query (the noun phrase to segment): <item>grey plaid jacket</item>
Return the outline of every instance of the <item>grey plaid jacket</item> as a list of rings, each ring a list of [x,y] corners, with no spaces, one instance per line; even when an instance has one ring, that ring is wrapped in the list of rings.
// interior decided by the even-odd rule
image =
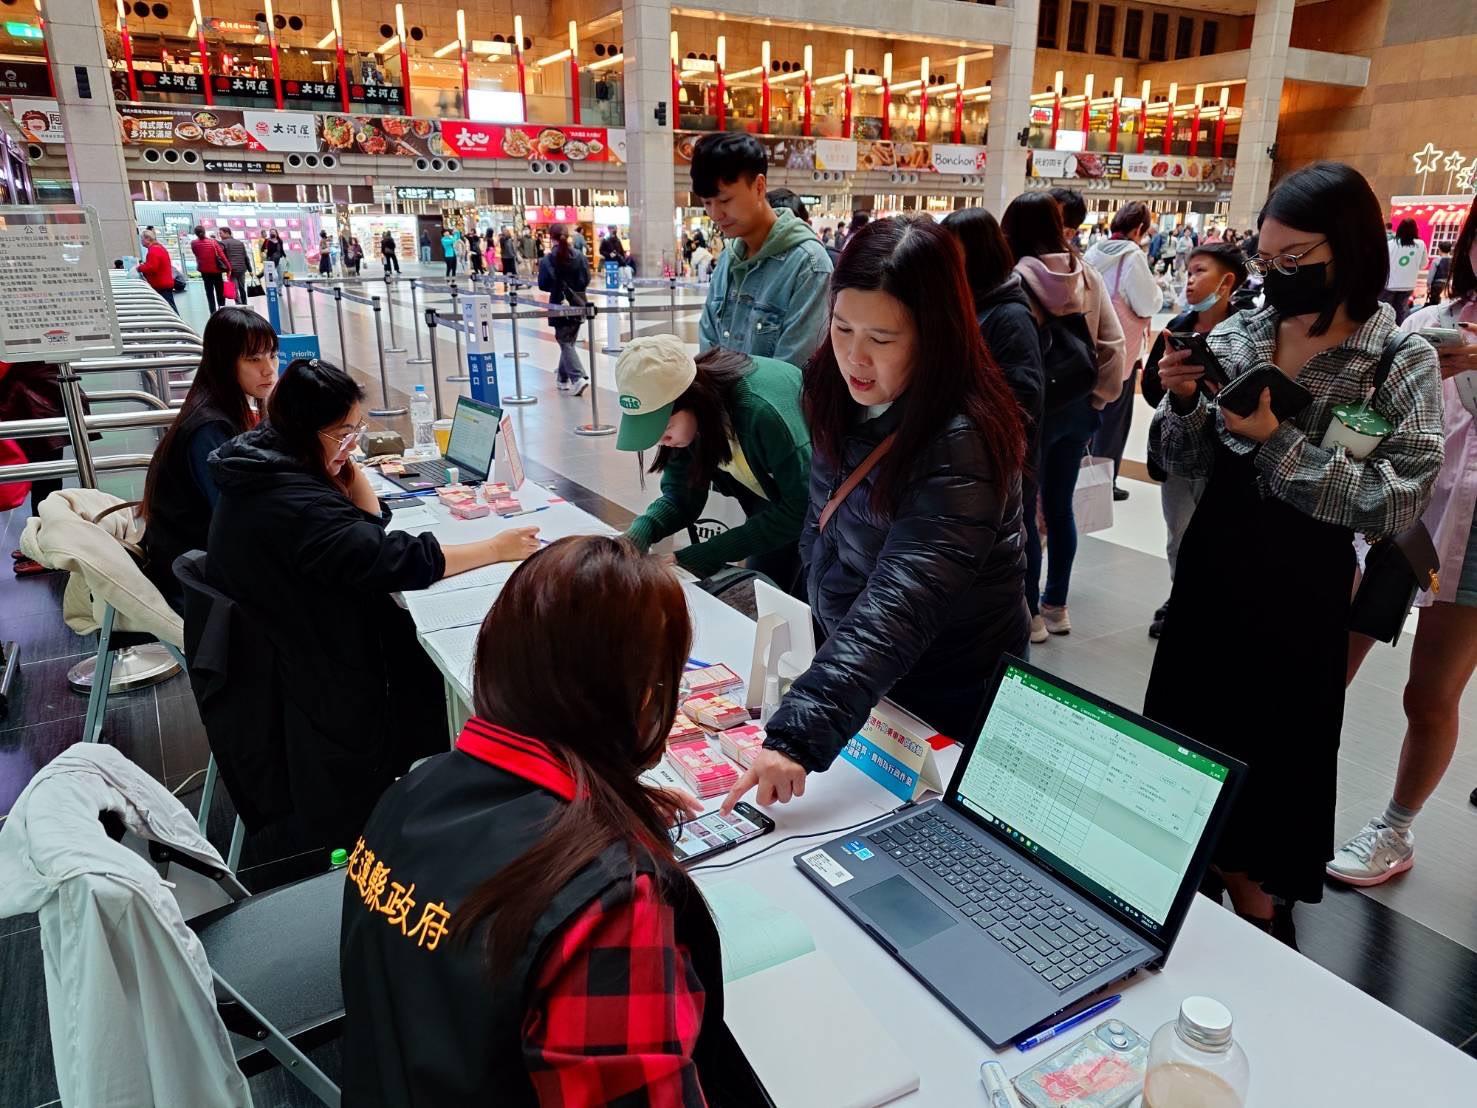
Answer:
[[[1200,396],[1188,414],[1177,413],[1167,392],[1154,418],[1162,422],[1156,461],[1169,473],[1186,477],[1208,477],[1214,464],[1216,436],[1234,454],[1253,455],[1260,489],[1314,518],[1376,537],[1396,533],[1412,525],[1424,511],[1444,454],[1441,381],[1435,350],[1421,338],[1410,338],[1399,351],[1373,407],[1394,425],[1392,433],[1363,461],[1352,459],[1344,448],[1323,449],[1320,445],[1336,405],[1361,402],[1373,387],[1373,373],[1388,337],[1395,329],[1393,309],[1384,304],[1348,340],[1311,358],[1296,379],[1313,393],[1315,402],[1261,444],[1229,432],[1217,407]],[[1206,342],[1232,380],[1273,360],[1278,316],[1269,308],[1232,315],[1209,335]]]

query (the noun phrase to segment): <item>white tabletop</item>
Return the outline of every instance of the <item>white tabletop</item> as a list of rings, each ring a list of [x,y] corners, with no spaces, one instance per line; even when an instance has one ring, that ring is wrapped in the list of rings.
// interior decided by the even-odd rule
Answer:
[[[1184,996],[1211,995],[1227,1005],[1236,1019],[1236,1037],[1250,1057],[1253,1077],[1251,1104],[1260,1108],[1313,1105],[1341,1108],[1471,1104],[1477,1082],[1477,1061],[1205,898],[1196,897],[1167,965],[1158,973],[1142,973],[1120,986],[1124,997],[1112,1014],[1147,1037],[1175,1015]],[[993,1056],[1014,1076],[1082,1032],[1075,1030],[1058,1042],[1023,1054],[1011,1048],[997,1053],[965,1027],[794,868],[795,853],[897,807],[897,799],[843,761],[824,774],[810,775],[804,799],[769,809],[778,826],[773,834],[715,861],[740,860],[787,836],[808,836],[731,867],[697,874],[700,882],[742,880],[803,919],[819,948],[841,969],[873,1014],[894,1032],[921,1077],[921,1089],[897,1103],[912,1105],[966,1106],[984,1103],[977,1065]],[[747,679],[754,634],[752,621],[690,584],[686,588],[695,626],[694,657],[726,664]],[[547,523],[549,539],[577,533],[611,534],[613,530],[572,505],[556,502],[546,511],[512,519],[453,520],[438,503],[436,533],[443,542],[470,541],[512,526]],[[433,647],[455,632],[438,631],[421,636],[459,696],[471,700],[464,675],[449,672]],[[549,502],[547,492],[528,483],[519,495],[526,508]],[[958,752],[941,753],[941,772],[950,773]]]

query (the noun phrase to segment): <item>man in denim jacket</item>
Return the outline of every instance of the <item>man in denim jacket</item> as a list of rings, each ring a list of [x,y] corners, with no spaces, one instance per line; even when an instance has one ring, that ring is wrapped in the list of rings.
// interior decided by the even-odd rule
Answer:
[[[701,350],[720,346],[753,355],[775,358],[802,367],[822,340],[828,317],[827,288],[833,264],[812,229],[788,210],[775,211],[766,200],[768,160],[763,146],[751,135],[731,132],[707,135],[695,145],[691,169],[693,189],[730,244],[716,263],[699,327]]]

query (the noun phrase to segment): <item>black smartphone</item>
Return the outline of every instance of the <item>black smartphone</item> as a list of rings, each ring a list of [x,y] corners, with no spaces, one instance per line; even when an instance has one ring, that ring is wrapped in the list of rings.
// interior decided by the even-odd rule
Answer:
[[[746,802],[738,802],[729,816],[714,812],[685,821],[670,830],[676,858],[679,863],[687,865],[750,841],[774,830],[776,825],[773,819]]]
[[[1218,388],[1225,388],[1230,379],[1216,357],[1209,349],[1204,334],[1197,332],[1167,332],[1166,341],[1171,348],[1190,353],[1192,363],[1203,367],[1204,372],[1199,383],[1200,390],[1209,398],[1214,398],[1215,392],[1206,386],[1214,385]]]
[[[1249,416],[1259,407],[1262,389],[1270,389],[1273,412],[1280,421],[1295,417],[1312,403],[1313,397],[1307,388],[1294,380],[1273,365],[1264,365],[1239,377],[1220,391],[1216,398],[1220,407],[1243,417]]]

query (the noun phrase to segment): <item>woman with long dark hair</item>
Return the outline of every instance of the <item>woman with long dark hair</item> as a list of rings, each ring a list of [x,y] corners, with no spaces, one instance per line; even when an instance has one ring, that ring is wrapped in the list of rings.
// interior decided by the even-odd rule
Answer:
[[[796,680],[767,726],[765,748],[725,801],[728,806],[757,784],[759,804],[783,802],[804,792],[805,774],[825,770],[881,698],[888,696],[945,734],[967,739],[979,721],[988,682],[1000,654],[1025,652],[1030,622],[1024,601],[1020,482],[1025,440],[1018,404],[975,329],[956,325],[974,312],[960,249],[952,235],[928,219],[885,218],[852,232],[831,281],[829,331],[804,373],[803,405],[813,444],[810,505],[800,543],[812,613],[826,638],[809,669]]]
[[[1403,322],[1409,310],[1413,293],[1419,278],[1426,268],[1427,250],[1425,243],[1419,236],[1417,223],[1412,218],[1401,220],[1387,246],[1389,273],[1381,298],[1395,310],[1397,326]]]
[[[662,496],[629,526],[626,535],[644,552],[651,544],[697,522],[712,489],[737,500],[746,512],[746,522],[677,552],[675,562],[699,577],[708,577],[726,564],[741,560],[787,589],[795,587],[799,569],[797,542],[809,501],[810,444],[800,402],[801,373],[789,363],[715,347],[693,358],[682,341],[672,336],[651,336],[628,342],[617,362],[614,376],[623,411],[616,448],[632,452],[658,448],[649,472],[662,474]]]
[[[472,681],[475,712],[451,751],[435,757],[392,786],[376,807],[348,861],[341,948],[345,1009],[345,1102],[385,1105],[493,1103],[510,1106],[624,1104],[749,1105],[762,1102],[740,1076],[742,1059],[724,1024],[719,936],[697,887],[675,862],[668,830],[682,811],[678,796],[645,787],[637,778],[663,756],[692,636],[687,605],[678,579],[621,538],[579,537],[559,540],[517,568],[481,626]],[[558,678],[573,667],[581,677],[571,684]]]
[[[149,558],[146,573],[173,607],[180,609],[183,600],[173,572],[173,563],[180,554],[206,547],[210,519],[219,494],[209,469],[208,457],[218,447],[255,426],[277,379],[277,335],[265,318],[250,310],[224,306],[209,318],[204,331],[202,358],[182,407],[155,450],[148,472],[139,516],[147,522],[143,543]]]
[[[1332,848],[1338,754],[1349,652],[1349,619],[1355,574],[1353,535],[1392,536],[1412,526],[1424,511],[1443,458],[1441,393],[1436,354],[1426,341],[1398,336],[1393,312],[1380,302],[1388,265],[1381,205],[1364,177],[1346,165],[1324,162],[1284,177],[1260,212],[1257,251],[1247,267],[1264,278],[1265,307],[1232,315],[1206,337],[1205,343],[1231,381],[1270,363],[1310,391],[1313,403],[1284,419],[1274,410],[1270,388],[1261,390],[1258,406],[1243,417],[1201,394],[1203,369],[1188,351],[1168,350],[1157,368],[1167,394],[1161,404],[1157,463],[1172,475],[1209,479],[1180,546],[1170,603],[1174,615],[1163,628],[1146,695],[1144,714],[1244,761],[1251,769],[1212,860],[1239,914],[1282,937],[1291,937],[1291,903],[1320,900]],[[1326,437],[1338,405],[1366,405],[1385,421],[1386,433],[1360,457]],[[1389,372],[1376,389],[1376,370],[1384,360]]]
[[[1385,810],[1339,847],[1327,868],[1328,876],[1359,887],[1380,884],[1411,866],[1415,850],[1411,824],[1439,784],[1454,755],[1459,735],[1461,698],[1477,666],[1477,424],[1452,379],[1477,368],[1477,204],[1474,200],[1456,241],[1450,272],[1450,300],[1409,314],[1400,330],[1413,334],[1429,327],[1465,331],[1462,343],[1443,344],[1437,351],[1443,385],[1445,459],[1423,519],[1436,544],[1440,563],[1440,590],[1423,595],[1403,699],[1407,727],[1399,756],[1393,791]],[[1351,643],[1349,677],[1351,682],[1375,641],[1355,633]]]
[[[575,250],[571,243],[568,230],[563,224],[553,224],[550,229],[553,246],[540,262],[538,276],[539,289],[548,293],[550,305],[583,306],[587,303],[585,293],[590,277],[588,265],[582,252]],[[556,379],[557,389],[568,392],[573,386],[575,396],[583,394],[590,382],[575,350],[584,322],[580,316],[550,318],[549,325],[553,328],[560,350]]]
[[[209,530],[207,573],[212,584],[259,620],[278,649],[278,670],[287,719],[288,756],[299,760],[293,774],[294,807],[329,846],[352,840],[382,789],[416,757],[444,744],[444,698],[441,678],[417,642],[411,620],[390,594],[427,587],[441,578],[489,564],[522,559],[538,547],[535,527],[508,531],[479,542],[442,546],[433,535],[386,530],[391,517],[350,455],[364,429],[364,390],[347,374],[324,361],[299,359],[288,366],[268,400],[266,421],[215,450],[209,465],[220,495]]]

